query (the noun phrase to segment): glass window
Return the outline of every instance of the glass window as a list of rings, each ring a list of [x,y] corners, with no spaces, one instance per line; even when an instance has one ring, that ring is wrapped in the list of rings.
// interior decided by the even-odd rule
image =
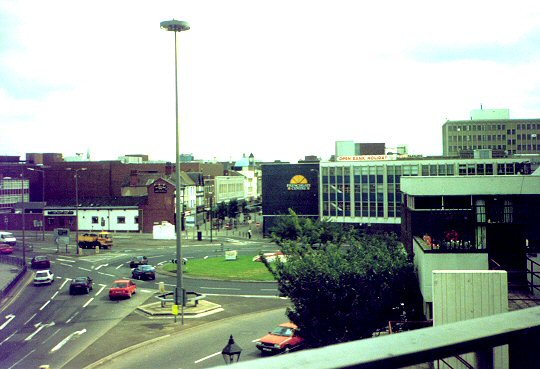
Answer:
[[[125,216],[118,216],[117,219],[117,224],[125,224],[126,222]]]
[[[91,220],[92,224],[98,224],[99,221],[97,216],[92,216]]]

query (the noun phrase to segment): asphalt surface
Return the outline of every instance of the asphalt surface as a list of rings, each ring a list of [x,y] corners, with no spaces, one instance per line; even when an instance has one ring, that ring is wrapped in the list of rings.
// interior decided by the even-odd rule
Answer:
[[[83,352],[68,363],[62,368],[90,368],[104,358],[130,349],[162,336],[180,334],[198,326],[240,315],[289,307],[289,301],[275,297],[248,297],[207,294],[207,300],[216,304],[221,305],[222,309],[212,314],[196,317],[190,317],[185,314],[182,325],[180,316],[177,317],[177,322],[172,316],[164,317],[153,317],[139,310],[134,311],[111,329],[106,332]],[[155,243],[150,234],[116,234],[114,249],[135,248]],[[235,230],[223,230],[219,232],[213,231],[213,241],[218,245],[225,243],[228,238],[248,240],[249,236],[247,232],[248,227],[245,226]],[[15,277],[16,266],[0,263],[0,290]],[[202,242],[192,238],[181,239],[184,245],[208,242],[208,232],[206,232]],[[2,306],[6,305],[17,292],[19,286],[16,286],[3,300]],[[252,234],[251,241],[262,240],[256,229]],[[151,296],[140,305],[155,302],[156,298]],[[160,243],[175,244],[174,240],[160,240]],[[85,249],[83,253],[94,252]],[[25,285],[22,280],[18,285]]]

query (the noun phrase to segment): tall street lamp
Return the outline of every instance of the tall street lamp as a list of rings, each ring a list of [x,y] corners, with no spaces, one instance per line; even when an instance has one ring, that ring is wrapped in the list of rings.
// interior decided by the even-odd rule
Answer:
[[[79,231],[78,218],[79,220],[78,213],[79,207],[78,186],[78,179],[79,175],[78,172],[87,170],[87,168],[80,168],[76,169],[70,168],[66,168],[66,170],[75,172],[74,176],[75,180],[75,197],[76,205],[75,210],[76,208],[75,224],[76,234],[75,239],[76,253],[78,254],[80,253],[78,243],[78,235]]]
[[[224,359],[226,364],[231,364],[239,361],[240,355],[242,351],[242,348],[237,344],[236,344],[232,335],[231,334],[227,344],[222,350],[222,355]]]
[[[181,245],[181,227],[182,215],[180,163],[180,128],[178,110],[178,70],[177,66],[178,60],[178,52],[177,33],[189,30],[190,28],[189,22],[174,20],[160,22],[160,27],[165,30],[174,32],[175,56],[175,84],[176,140],[176,194],[176,236],[177,276],[175,292],[175,304],[181,306],[181,323],[183,326],[184,320],[184,308],[185,293],[183,287],[183,269]]]
[[[45,195],[45,171],[41,169],[31,168],[27,168],[28,170],[33,171],[40,172],[42,176],[42,203],[43,207],[42,212],[42,240],[45,240],[45,234],[44,230],[45,222]]]

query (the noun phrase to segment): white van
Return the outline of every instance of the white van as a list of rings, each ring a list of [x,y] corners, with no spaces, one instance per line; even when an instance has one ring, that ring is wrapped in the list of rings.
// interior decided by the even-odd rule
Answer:
[[[14,246],[16,245],[16,239],[12,233],[8,232],[0,231],[0,243],[4,243],[9,245]]]

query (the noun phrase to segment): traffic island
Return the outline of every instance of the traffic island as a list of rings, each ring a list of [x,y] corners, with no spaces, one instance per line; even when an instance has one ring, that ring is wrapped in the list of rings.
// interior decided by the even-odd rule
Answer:
[[[188,302],[184,307],[183,312],[185,318],[196,318],[205,316],[223,311],[223,308],[219,305],[206,300],[199,300],[197,304]],[[137,309],[151,316],[160,316],[164,317],[169,316],[174,316],[173,311],[173,303],[164,304],[160,301],[139,306]]]

